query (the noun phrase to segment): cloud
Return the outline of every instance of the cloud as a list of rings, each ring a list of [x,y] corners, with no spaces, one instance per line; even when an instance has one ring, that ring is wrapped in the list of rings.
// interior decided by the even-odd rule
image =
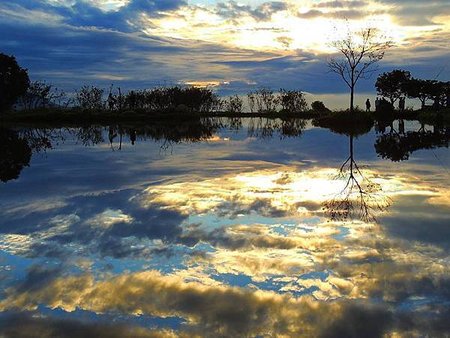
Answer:
[[[93,27],[111,29],[124,32],[138,31],[140,18],[143,14],[150,16],[158,16],[160,12],[171,11],[186,5],[186,2],[182,0],[166,0],[162,1],[138,0],[130,0],[127,4],[116,9],[107,11],[101,8],[95,3],[81,0],[77,0],[67,3],[55,3],[44,1],[17,0],[10,4],[3,4],[2,9],[14,9],[16,12],[31,11],[35,13],[46,13],[57,18],[62,23],[68,24],[75,27]],[[34,22],[39,16],[35,14],[30,16]]]
[[[76,338],[81,336],[84,337],[102,337],[121,338],[125,337],[142,338],[161,338],[180,337],[170,330],[151,330],[141,327],[133,326],[125,324],[97,323],[84,322],[80,320],[74,320],[49,317],[38,317],[34,316],[30,313],[9,313],[0,315],[0,334],[5,337],[23,337],[23,338],[35,336],[43,338],[58,337]]]
[[[370,4],[366,1],[351,0],[349,1],[340,1],[337,0],[333,1],[322,1],[316,4],[314,7],[321,8],[355,8],[368,6]]]
[[[230,1],[226,2],[219,2],[216,6],[216,13],[220,16],[224,18],[234,20],[238,20],[245,16],[249,16],[253,18],[258,21],[265,21],[270,20],[272,15],[278,12],[282,11],[286,11],[288,7],[287,3],[280,1],[265,2],[255,8],[249,5],[240,4],[235,1]]]
[[[310,19],[323,17],[324,18],[349,19],[361,19],[368,16],[375,14],[374,12],[369,12],[364,10],[346,9],[336,11],[332,11],[324,12],[320,10],[312,9],[308,11],[301,13],[297,13],[297,17],[304,19]]]
[[[414,0],[406,2],[395,0],[381,0],[380,3],[391,6],[390,13],[395,21],[401,25],[408,26],[428,26],[436,25],[435,17],[442,15],[448,15],[448,1],[444,0],[436,0],[425,3],[422,1]]]
[[[0,303],[1,310],[31,310],[36,308],[38,304],[44,304],[51,308],[59,308],[69,312],[79,309],[96,313],[114,313],[164,317],[169,316],[183,317],[186,322],[181,328],[181,334],[186,331],[196,335],[203,332],[220,333],[227,336],[236,335],[273,335],[320,336],[324,337],[333,336],[363,335],[376,336],[405,331],[430,332],[445,332],[446,328],[438,325],[445,317],[445,311],[425,323],[421,320],[413,321],[410,316],[421,318],[423,309],[403,317],[401,313],[394,313],[389,307],[381,305],[371,305],[364,301],[316,302],[307,297],[296,298],[288,295],[280,295],[272,292],[237,288],[218,285],[204,285],[198,282],[186,282],[175,276],[165,276],[155,271],[147,271],[131,274],[124,274],[104,280],[96,280],[89,275],[61,277],[38,289],[26,292],[19,292],[12,289],[7,290],[7,298]]]

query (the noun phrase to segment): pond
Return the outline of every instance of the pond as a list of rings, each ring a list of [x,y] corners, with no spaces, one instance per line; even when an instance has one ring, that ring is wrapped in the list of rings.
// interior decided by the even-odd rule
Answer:
[[[2,150],[0,193],[0,335],[16,336],[196,337],[261,337],[265,336],[314,337],[442,336],[450,333],[450,250],[449,128],[402,120],[377,124],[371,129],[336,133],[305,120],[237,119],[224,118],[136,125],[51,127],[10,126],[1,128]]]

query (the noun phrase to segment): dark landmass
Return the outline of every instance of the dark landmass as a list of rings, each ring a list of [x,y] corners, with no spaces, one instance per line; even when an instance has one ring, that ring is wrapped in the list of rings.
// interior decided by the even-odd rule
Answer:
[[[317,126],[340,128],[340,127],[354,129],[359,126],[364,129],[368,125],[376,121],[388,121],[397,119],[414,120],[429,124],[440,123],[446,125],[450,125],[450,109],[435,111],[425,111],[421,110],[398,112],[373,112],[355,111],[351,113],[347,111],[335,111],[319,112],[311,110],[300,112],[290,112],[286,111],[270,112],[197,112],[165,111],[160,112],[141,110],[110,111],[106,110],[81,110],[77,108],[69,109],[51,108],[6,112],[0,116],[0,121],[4,123],[29,123],[38,124],[42,123],[54,125],[71,124],[105,123],[134,122],[146,122],[164,120],[186,121],[198,118],[217,117],[242,118],[260,117],[269,118],[287,118],[314,119]]]

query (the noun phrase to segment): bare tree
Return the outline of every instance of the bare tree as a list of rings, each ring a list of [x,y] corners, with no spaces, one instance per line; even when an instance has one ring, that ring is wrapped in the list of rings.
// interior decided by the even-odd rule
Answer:
[[[328,62],[328,66],[331,71],[338,74],[348,86],[350,90],[350,111],[353,112],[354,108],[354,93],[356,85],[359,79],[369,77],[376,69],[375,64],[384,58],[385,51],[393,45],[392,41],[388,40],[375,28],[367,28],[355,33],[347,26],[347,34],[341,39],[335,40],[330,44],[342,55],[339,57],[333,57]]]

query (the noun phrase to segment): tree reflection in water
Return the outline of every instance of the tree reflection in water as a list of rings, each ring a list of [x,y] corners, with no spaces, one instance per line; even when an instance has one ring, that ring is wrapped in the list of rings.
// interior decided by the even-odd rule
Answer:
[[[448,149],[450,138],[450,127],[434,125],[432,131],[426,129],[426,127],[422,124],[418,131],[409,131],[405,132],[404,127],[404,122],[400,119],[398,125],[398,130],[395,130],[392,123],[389,132],[386,132],[384,128],[378,128],[384,131],[382,134],[377,137],[375,144],[375,149],[378,155],[385,159],[389,159],[396,162],[401,161],[408,160],[411,153],[421,149],[432,149],[442,147],[447,147]]]
[[[303,119],[291,118],[280,119],[266,118],[260,118],[256,119],[250,119],[248,126],[248,135],[252,137],[264,139],[269,139],[273,137],[277,133],[279,134],[281,139],[285,138],[294,137],[298,137],[302,135],[303,131],[306,127],[307,121]]]
[[[52,148],[52,143],[57,143],[64,140],[63,133],[60,131],[52,129],[40,128],[27,128],[16,131],[16,130],[5,128],[0,128],[0,152],[1,156],[0,161],[0,181],[5,182],[18,178],[23,168],[29,166],[31,158],[33,152],[41,152]]]
[[[28,166],[31,158],[32,150],[27,141],[19,136],[17,132],[9,129],[1,128],[0,131],[0,147],[1,151],[0,162],[0,181],[5,182],[18,178],[23,168]]]
[[[108,138],[110,147],[113,151],[121,150],[124,142],[124,137],[128,138],[133,146],[139,140],[145,141],[149,139],[161,143],[160,148],[162,152],[172,148],[174,144],[206,141],[212,138],[222,128],[236,131],[242,128],[242,118],[199,118],[180,121],[164,120],[142,126],[123,124],[116,124],[105,127],[100,125],[85,125],[77,127],[57,128],[26,128],[16,131],[4,128],[1,129],[1,145],[2,151],[1,168],[1,178],[3,182],[18,178],[23,167],[28,166],[33,152],[39,152],[52,149],[53,145],[64,141],[67,134],[75,137],[76,141],[87,147],[103,143]],[[299,119],[288,119],[280,120],[259,118],[255,121],[251,120],[248,129],[248,136],[262,138],[271,138],[277,132],[281,138],[290,137],[297,137],[301,135],[306,125],[306,121]]]
[[[354,157],[354,135],[349,135],[349,156],[343,163],[338,172],[337,179],[345,181],[344,188],[334,197],[324,203],[324,208],[326,212],[333,221],[344,221],[348,219],[359,219],[365,222],[370,222],[376,220],[375,216],[377,212],[383,212],[390,206],[391,202],[390,198],[384,195],[380,184],[374,182],[363,174]]]

